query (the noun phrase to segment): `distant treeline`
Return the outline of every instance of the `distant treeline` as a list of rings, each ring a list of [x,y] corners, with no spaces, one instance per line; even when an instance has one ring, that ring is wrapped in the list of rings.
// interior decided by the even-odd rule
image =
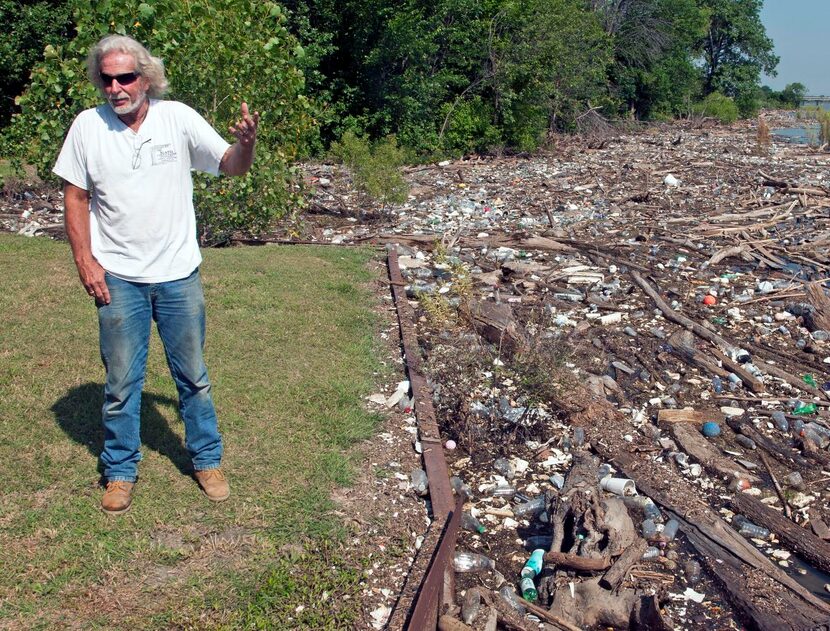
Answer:
[[[761,0],[288,0],[280,4],[285,28],[296,40],[288,60],[301,69],[314,128],[305,151],[322,151],[347,131],[375,139],[394,134],[401,145],[422,153],[460,153],[502,147],[528,151],[541,145],[551,131],[573,130],[582,114],[594,107],[608,118],[664,119],[700,111],[701,103],[730,103],[741,116],[750,116],[763,104],[796,105],[800,83],[777,94],[760,86],[760,73],[774,74],[778,60],[760,19]],[[136,16],[134,22],[102,24],[102,31],[119,29],[140,39],[183,43],[188,38],[211,39],[211,33],[195,32],[180,16],[203,6],[206,13],[226,11],[242,24],[250,20],[246,2],[207,3],[181,0],[0,1],[0,19],[7,29],[0,46],[0,127],[5,126],[16,109],[14,100],[29,84],[31,70],[49,43],[58,57],[67,55],[61,44],[81,34],[77,27],[114,12]],[[172,72],[173,97],[188,100],[188,92],[200,86],[180,83],[181,72]],[[244,90],[250,102],[257,103],[257,85],[229,87],[228,93]],[[170,64],[176,46],[153,47]],[[268,45],[267,41],[251,41],[251,47]]]

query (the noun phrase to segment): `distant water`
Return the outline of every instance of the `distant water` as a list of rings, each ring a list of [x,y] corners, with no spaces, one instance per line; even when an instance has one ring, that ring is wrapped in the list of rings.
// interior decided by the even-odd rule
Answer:
[[[771,130],[772,135],[792,143],[799,144],[817,144],[819,137],[819,129],[818,125],[806,125],[802,127],[775,129]]]

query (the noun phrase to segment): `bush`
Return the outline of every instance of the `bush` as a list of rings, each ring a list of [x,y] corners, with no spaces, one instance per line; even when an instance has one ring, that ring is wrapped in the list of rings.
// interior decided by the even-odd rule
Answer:
[[[716,118],[721,122],[727,124],[734,122],[738,117],[738,108],[733,99],[717,92],[713,92],[706,97],[703,101],[694,105],[693,112],[698,115]]]
[[[405,152],[398,146],[394,135],[372,144],[365,138],[347,130],[339,142],[332,143],[331,154],[342,162],[350,170],[355,187],[368,197],[381,203],[384,207],[391,203],[402,203],[407,199],[408,186],[399,169],[405,162]]]
[[[151,4],[134,0],[114,3],[74,1],[77,37],[63,46],[47,46],[43,62],[34,67],[30,86],[17,101],[23,111],[14,117],[5,139],[7,149],[18,160],[35,164],[41,177],[52,178],[50,171],[70,122],[82,110],[100,103],[101,98],[85,77],[84,61],[90,46],[111,32],[133,36],[166,62],[172,97],[195,108],[221,133],[239,116],[239,103],[244,100],[262,113],[255,164],[250,173],[243,178],[215,178],[199,174],[194,178],[194,197],[202,242],[210,244],[224,241],[233,230],[261,231],[299,201],[299,180],[291,164],[303,153],[314,124],[312,108],[302,93],[305,83],[296,63],[304,52],[284,26],[286,17],[278,3],[250,0],[159,0]]]

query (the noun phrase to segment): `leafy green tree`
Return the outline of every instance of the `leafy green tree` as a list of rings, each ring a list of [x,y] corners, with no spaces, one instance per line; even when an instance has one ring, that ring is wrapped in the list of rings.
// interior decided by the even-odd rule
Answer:
[[[784,89],[780,93],[780,100],[787,106],[793,108],[798,108],[807,93],[807,88],[799,82],[795,82],[786,85]]]
[[[696,50],[700,52],[704,65],[704,94],[719,92],[734,99],[742,116],[752,115],[757,109],[760,95],[760,72],[773,76],[779,59],[773,52],[773,43],[767,35],[760,18],[760,12],[763,0],[698,0],[699,6],[707,12],[709,23],[707,33],[698,41]]]
[[[49,44],[56,45],[71,35],[71,25],[69,8],[67,0],[44,0],[32,2],[21,2],[17,0],[0,0],[0,24],[4,24],[4,33],[0,41],[0,129],[6,125],[15,109],[14,99],[23,91],[28,80],[30,71],[36,62],[42,57],[45,46]]]
[[[705,16],[693,0],[591,0],[592,9],[598,14],[606,32],[613,37],[614,61],[609,77],[612,91],[627,111],[639,118],[676,115],[687,111],[693,99],[700,92],[700,72],[694,64],[692,51],[696,40],[704,34],[707,24]]]
[[[84,59],[91,45],[110,32],[132,35],[165,61],[171,86],[171,97],[189,103],[220,131],[238,117],[239,103],[244,100],[262,113],[255,165],[244,178],[213,178],[203,175],[195,176],[195,200],[203,243],[221,242],[233,229],[264,230],[272,219],[297,204],[298,179],[292,165],[305,148],[313,125],[313,111],[304,94],[304,78],[297,66],[305,51],[285,29],[286,14],[278,3],[258,0],[170,0],[109,2],[73,0],[77,37],[64,45],[47,47],[44,61],[34,68],[30,86],[18,100],[23,113],[14,117],[8,137],[19,158],[36,165],[42,177],[47,177],[71,120],[80,110],[101,103],[101,98],[85,78]]]
[[[526,150],[536,148],[549,131],[571,127],[577,116],[589,107],[607,104],[606,74],[612,55],[611,41],[603,31],[596,15],[579,0],[525,0],[509,6],[505,14],[505,27],[498,40],[493,101],[501,120],[506,141],[512,146]]]

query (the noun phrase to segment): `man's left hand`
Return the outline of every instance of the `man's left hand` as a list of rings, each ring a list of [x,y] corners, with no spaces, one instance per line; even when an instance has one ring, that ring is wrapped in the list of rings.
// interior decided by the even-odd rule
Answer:
[[[252,148],[256,139],[257,128],[260,117],[259,112],[254,112],[252,116],[249,112],[247,103],[243,101],[241,104],[240,111],[241,116],[240,120],[236,122],[234,126],[229,127],[229,131],[238,141],[244,148]]]

